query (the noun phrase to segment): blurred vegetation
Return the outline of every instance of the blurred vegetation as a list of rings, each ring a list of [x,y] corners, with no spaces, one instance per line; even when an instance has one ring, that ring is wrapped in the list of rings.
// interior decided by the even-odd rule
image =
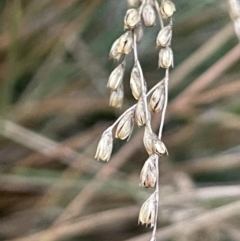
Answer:
[[[97,162],[93,159],[97,143],[102,133],[122,112],[135,102],[129,91],[129,75],[132,65],[132,57],[127,58],[128,66],[124,81],[125,99],[123,110],[114,110],[108,106],[109,91],[106,87],[108,76],[116,64],[109,60],[108,54],[112,43],[123,31],[123,19],[127,7],[127,1],[108,0],[0,0],[0,108],[1,112],[0,127],[0,166],[1,170],[0,183],[0,240],[48,240],[75,240],[88,241],[92,240],[137,241],[149,240],[148,229],[137,225],[138,212],[144,199],[149,195],[149,191],[138,187],[140,170],[147,156],[142,145],[142,129],[135,128],[132,139],[127,143],[118,140],[114,141],[114,155],[108,164]],[[161,193],[159,223],[159,240],[199,241],[204,240],[239,240],[240,196],[240,97],[240,52],[239,41],[234,33],[233,24],[229,16],[227,1],[223,0],[179,0],[175,2],[177,11],[174,17],[173,40],[173,48],[175,59],[175,68],[171,70],[169,108],[163,138],[171,156],[162,158],[160,169]],[[163,71],[157,69],[157,53],[155,41],[159,26],[150,29],[145,29],[145,35],[139,47],[140,58],[148,84],[149,89],[164,76]],[[153,121],[157,131],[160,116],[155,114]]]

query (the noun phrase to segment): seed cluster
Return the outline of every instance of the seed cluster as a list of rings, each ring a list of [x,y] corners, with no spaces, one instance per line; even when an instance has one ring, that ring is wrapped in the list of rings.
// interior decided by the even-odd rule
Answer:
[[[115,40],[112,46],[109,54],[112,59],[120,62],[110,75],[108,81],[107,86],[111,91],[110,102],[110,106],[121,109],[124,95],[123,90],[123,80],[126,62],[125,60],[127,55],[133,52],[134,56],[134,62],[130,77],[130,86],[133,97],[137,100],[137,103],[128,109],[103,133],[98,145],[95,157],[97,160],[108,161],[112,153],[113,141],[113,133],[115,129],[115,137],[123,140],[130,137],[134,127],[134,123],[145,128],[143,139],[144,146],[149,156],[142,169],[140,176],[140,185],[146,188],[155,188],[155,190],[149,198],[145,201],[140,210],[139,217],[139,222],[148,226],[153,227],[153,231],[151,241],[156,241],[156,236],[157,220],[159,200],[159,173],[158,166],[159,158],[168,153],[165,145],[161,139],[168,99],[169,68],[173,66],[173,53],[171,48],[172,32],[172,14],[176,11],[175,6],[171,0],[162,0],[160,6],[157,0],[128,0],[130,7],[127,11],[124,18],[124,25],[125,33]],[[160,30],[156,39],[156,44],[160,49],[159,53],[158,66],[165,69],[165,77],[148,92],[147,85],[138,57],[137,45],[139,45],[144,34],[144,27],[151,27],[156,26],[156,19],[159,19]],[[161,112],[161,120],[158,135],[153,132],[151,125],[151,114]],[[147,98],[151,95],[150,99]]]

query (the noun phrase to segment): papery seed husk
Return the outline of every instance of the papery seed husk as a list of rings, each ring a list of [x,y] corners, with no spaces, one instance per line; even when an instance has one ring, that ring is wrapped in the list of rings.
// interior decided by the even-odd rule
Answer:
[[[139,223],[146,224],[146,226],[150,225],[150,227],[153,227],[155,222],[156,214],[156,200],[155,193],[153,193],[143,204],[140,210],[139,215]]]
[[[168,67],[173,66],[173,53],[170,47],[166,47],[166,48],[161,49],[159,53],[159,61],[158,63],[159,67],[166,68],[170,68]]]
[[[166,147],[162,141],[158,139],[158,138],[155,133],[152,134],[154,135],[153,142],[153,149],[154,153],[158,154],[160,156],[164,155],[166,152]]]
[[[99,160],[105,161],[109,161],[112,152],[113,142],[112,133],[109,129],[109,131],[105,131],[102,135],[102,136],[98,144],[97,149],[95,156],[96,159]]]
[[[143,141],[145,148],[149,155],[154,154],[153,145],[153,140],[152,135],[153,133],[150,127],[148,126],[146,126],[145,129],[143,139]]]
[[[129,54],[131,52],[133,43],[133,39],[132,32],[130,31],[128,31],[125,33],[121,36],[120,35],[119,42],[117,48],[118,53],[125,54]]]
[[[116,40],[115,40],[111,48],[110,52],[109,57],[113,59],[118,60],[121,58],[122,54],[118,52],[119,39],[118,39]]]
[[[160,30],[160,31],[157,37],[157,41],[156,42],[157,46],[165,47],[169,45],[170,45],[170,44],[172,37],[172,27],[173,26],[169,25],[167,26]]]
[[[141,171],[140,178],[140,185],[146,188],[154,188],[157,180],[157,174],[156,161],[157,155],[151,155],[146,161]]]
[[[164,86],[162,85],[158,87],[153,93],[150,99],[149,103],[150,109],[153,111],[151,112],[157,113],[163,109],[165,97],[164,92]]]
[[[144,5],[142,15],[143,21],[145,25],[145,26],[150,27],[155,26],[156,24],[156,17],[155,12],[152,6],[149,3]]]
[[[134,116],[134,111],[130,111],[121,119],[117,126],[116,132],[115,133],[115,137],[123,140],[127,138],[128,137],[130,137],[133,130],[134,125],[134,121],[133,114]]]
[[[121,108],[122,106],[124,95],[122,84],[117,90],[113,90],[111,93],[109,104],[111,106],[115,108]]]
[[[176,10],[176,8],[173,2],[169,0],[165,0],[164,2],[163,0],[162,6],[161,4],[160,11],[161,13],[163,18],[167,19],[167,18],[171,17]]]
[[[124,62],[120,64],[112,71],[112,72],[109,77],[107,87],[113,90],[116,90],[122,83],[123,78],[125,70],[125,66]]]
[[[133,29],[140,21],[141,20],[138,10],[137,10],[133,8],[132,8],[128,10],[127,10],[126,14],[124,18],[124,28],[126,29],[130,28]]]
[[[146,120],[146,115],[144,106],[144,102],[142,97],[140,97],[137,104],[135,112],[135,120],[138,126],[142,126],[146,124],[147,118]]]
[[[136,100],[138,100],[142,94],[141,80],[139,68],[135,65],[132,70],[131,72],[130,83],[130,87],[133,95]]]

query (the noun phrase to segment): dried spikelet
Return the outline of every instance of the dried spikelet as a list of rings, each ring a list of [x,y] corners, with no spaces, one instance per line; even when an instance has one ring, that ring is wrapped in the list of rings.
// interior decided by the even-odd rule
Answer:
[[[149,102],[149,106],[152,111],[152,112],[157,113],[163,109],[165,97],[164,92],[164,86],[162,85],[160,85],[153,93],[151,97]]]
[[[172,27],[173,26],[169,25],[160,30],[159,34],[158,34],[156,42],[157,46],[165,47],[169,45],[170,45],[170,44],[172,37]]]
[[[122,83],[123,78],[125,70],[125,65],[123,61],[122,63],[117,66],[112,72],[109,77],[109,78],[108,82],[107,87],[113,90],[116,90]]]
[[[119,39],[118,39],[116,40],[115,40],[111,48],[109,55],[109,57],[118,61],[121,57],[122,55],[123,54],[118,52]]]
[[[117,49],[118,53],[123,54],[129,54],[131,52],[133,43],[133,39],[132,32],[130,31],[128,31],[125,33],[121,36],[120,35],[119,41],[117,47]]]
[[[159,67],[166,68],[170,68],[168,67],[173,66],[173,53],[171,48],[170,47],[166,47],[166,48],[161,49],[159,53],[159,59],[158,63]]]
[[[130,29],[128,28],[132,29],[135,28],[135,27],[140,21],[141,20],[140,15],[137,9],[132,8],[128,10],[127,10],[126,14],[124,18],[124,28],[126,29]]]
[[[173,14],[176,10],[175,6],[173,2],[169,0],[164,0],[160,8],[160,12],[163,18],[166,19],[172,16]]]
[[[159,139],[155,133],[153,133],[153,132],[149,126],[146,126],[145,128],[143,140],[145,148],[149,155],[156,154],[158,154],[160,156],[164,155],[167,151],[166,147],[162,141],[160,140]]]
[[[135,120],[138,126],[142,126],[146,124],[147,120],[144,106],[144,102],[142,97],[140,97],[137,104],[135,112]]]
[[[158,157],[158,156],[154,154],[155,155],[151,155],[146,161],[142,169],[140,176],[140,185],[146,188],[154,188],[157,180],[157,175],[156,160]]]
[[[111,130],[108,130],[103,133],[101,138],[98,144],[96,153],[94,158],[98,159],[96,160],[109,161],[112,152],[113,142],[112,134]]]
[[[135,63],[135,66],[133,68],[131,72],[130,83],[130,87],[133,95],[136,100],[138,100],[142,94],[141,80],[140,73],[138,66]]]
[[[146,224],[146,226],[150,225],[151,229],[154,225],[156,216],[157,203],[156,205],[156,196],[154,192],[144,203],[141,208],[139,214],[139,223],[144,224]]]
[[[144,21],[145,26],[151,27],[156,25],[156,15],[154,10],[151,4],[148,3],[144,5],[142,13],[143,23]]]
[[[134,117],[134,111],[130,111],[125,115],[123,117],[118,124],[117,127],[115,134],[115,137],[123,140],[127,138],[129,139],[132,133],[134,125],[134,120],[133,115]]]
[[[122,106],[124,96],[123,87],[121,84],[117,89],[112,91],[111,94],[110,98],[109,105],[115,108],[121,108]]]

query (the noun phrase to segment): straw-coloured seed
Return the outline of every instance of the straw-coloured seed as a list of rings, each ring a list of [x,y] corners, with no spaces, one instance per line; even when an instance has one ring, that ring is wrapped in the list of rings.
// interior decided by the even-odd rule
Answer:
[[[119,39],[115,40],[111,48],[109,55],[109,57],[113,59],[118,61],[121,57],[122,55],[122,53],[119,53],[118,50],[119,46],[118,48],[119,43]]]
[[[134,125],[134,120],[133,115],[134,117],[134,111],[130,111],[125,115],[124,116],[120,121],[117,126],[116,132],[115,133],[115,137],[120,139],[123,140],[127,138],[129,139],[132,133]]]
[[[96,159],[99,160],[105,161],[109,161],[112,151],[113,143],[112,132],[109,130],[108,130],[103,133],[101,138],[98,144],[97,149],[95,156]]]
[[[156,134],[152,132],[151,128],[148,126],[145,127],[145,128],[143,140],[145,148],[149,155],[156,154],[158,154],[160,156],[164,155],[167,151],[167,150],[164,144],[161,140],[159,140]]]
[[[110,98],[109,105],[115,108],[121,108],[122,106],[124,95],[123,88],[121,84],[117,89],[112,91],[111,94]]]
[[[151,27],[156,25],[156,17],[155,12],[151,4],[150,5],[149,3],[144,5],[142,15],[143,21],[145,25],[146,26]]]
[[[166,68],[170,68],[168,67],[173,66],[173,53],[171,48],[170,47],[166,47],[166,48],[161,49],[159,53],[159,59],[158,63],[159,67]]]
[[[157,46],[164,47],[169,46],[172,38],[172,27],[173,26],[169,25],[160,30],[159,34],[158,34],[156,42]]]
[[[140,176],[140,185],[146,188],[154,188],[157,180],[157,175],[156,160],[158,157],[158,156],[154,154],[155,155],[151,155],[146,161],[142,169]]]
[[[160,12],[161,12],[163,18],[166,19],[172,16],[173,14],[176,10],[176,8],[173,2],[169,0],[164,0],[160,8]]]
[[[144,203],[141,208],[139,214],[139,223],[144,224],[146,224],[146,226],[150,225],[151,229],[154,225],[156,216],[156,197],[154,192]]]
[[[161,111],[163,109],[165,97],[164,92],[164,86],[162,85],[158,87],[153,93],[150,99],[149,106],[152,111],[152,112],[157,113]]]
[[[131,72],[130,83],[130,87],[133,95],[136,100],[138,100],[142,94],[141,80],[140,73],[139,69],[137,65],[135,65],[132,70]]]
[[[125,54],[127,55],[128,54],[131,52],[133,43],[133,39],[132,32],[130,31],[128,31],[122,35],[119,39],[119,42],[117,48],[118,53]]]
[[[142,126],[146,124],[147,118],[146,120],[146,115],[144,106],[144,102],[142,97],[140,97],[137,104],[135,112],[135,120],[138,126]]]
[[[141,20],[140,15],[138,11],[139,10],[137,10],[133,8],[132,8],[128,10],[127,10],[126,14],[124,18],[124,27],[125,29],[129,29],[129,28],[131,29],[135,28],[135,27],[140,21]]]
[[[108,81],[107,87],[113,90],[116,90],[122,83],[123,78],[125,70],[125,66],[124,62],[122,63],[115,68],[110,75]]]

